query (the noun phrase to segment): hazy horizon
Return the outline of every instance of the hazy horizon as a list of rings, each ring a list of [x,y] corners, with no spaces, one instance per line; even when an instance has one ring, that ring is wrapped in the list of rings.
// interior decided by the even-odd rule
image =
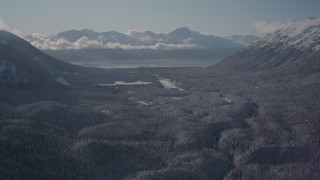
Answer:
[[[293,0],[256,2],[252,0],[246,0],[234,2],[230,1],[211,1],[207,0],[199,2],[189,0],[185,1],[178,0],[172,1],[154,1],[138,0],[133,2],[128,0],[120,1],[89,1],[83,0],[77,1],[73,0],[67,1],[41,1],[37,0],[23,1],[11,1],[1,0],[0,29],[8,27],[12,30],[16,30],[25,35],[33,33],[39,33],[47,35],[59,33],[59,32],[72,29],[90,29],[99,32],[106,32],[114,30],[120,32],[126,32],[132,30],[138,30],[142,31],[149,30],[158,33],[167,33],[179,27],[188,27],[193,30],[214,35],[225,36],[239,34],[245,34],[260,35],[265,33],[265,29],[296,19],[316,17],[320,17],[320,12],[318,9],[320,2],[315,0],[303,1]]]

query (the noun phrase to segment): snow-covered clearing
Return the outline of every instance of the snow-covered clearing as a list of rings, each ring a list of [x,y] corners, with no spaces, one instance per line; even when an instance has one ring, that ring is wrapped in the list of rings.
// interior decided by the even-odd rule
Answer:
[[[136,102],[146,106],[150,105],[151,104],[143,101],[136,101]]]
[[[164,97],[165,99],[174,100],[180,100],[184,98],[182,97]]]
[[[160,77],[159,76],[159,81],[164,88],[167,89],[178,89],[180,91],[185,91],[184,89],[179,87],[179,83],[178,83],[175,81],[169,80],[171,79],[167,79]]]
[[[132,82],[116,81],[115,83],[109,84],[99,84],[99,86],[119,86],[134,85],[147,85],[152,83],[150,82],[140,81]]]

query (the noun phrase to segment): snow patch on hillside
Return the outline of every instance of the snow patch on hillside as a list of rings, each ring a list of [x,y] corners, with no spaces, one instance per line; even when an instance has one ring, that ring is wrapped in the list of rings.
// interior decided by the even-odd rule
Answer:
[[[143,101],[135,101],[138,103],[146,106],[150,105],[151,104]]]
[[[60,77],[55,78],[56,82],[57,82],[63,85],[67,86],[71,85],[67,80],[60,76]]]
[[[165,97],[168,99],[176,100],[180,100],[184,98],[180,97]]]

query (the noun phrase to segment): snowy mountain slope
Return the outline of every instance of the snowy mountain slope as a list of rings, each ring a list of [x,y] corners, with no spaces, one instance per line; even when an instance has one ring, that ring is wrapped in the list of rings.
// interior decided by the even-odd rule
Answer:
[[[320,19],[305,19],[303,20],[296,20],[291,22],[286,25],[281,29],[273,33],[266,35],[265,37],[251,45],[250,48],[257,48],[272,47],[278,50],[285,50],[290,48],[294,48],[300,50],[306,50],[310,49],[314,51],[320,51]]]
[[[280,74],[286,73],[287,74],[308,74],[319,71],[320,63],[319,59],[320,55],[320,19],[305,19],[293,21],[285,25],[279,30],[273,33],[268,34],[237,54],[233,55],[212,67],[223,71],[238,70],[242,71],[247,70],[261,71],[262,70],[271,70]]]

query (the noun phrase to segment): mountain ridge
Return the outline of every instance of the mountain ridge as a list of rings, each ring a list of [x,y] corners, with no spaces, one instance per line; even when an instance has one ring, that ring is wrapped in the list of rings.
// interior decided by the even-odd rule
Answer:
[[[230,38],[201,33],[190,29],[186,27],[180,27],[166,34],[164,33],[155,33],[151,31],[131,31],[127,33],[123,33],[115,31],[103,32],[97,32],[89,29],[75,30],[76,29],[63,31],[55,35],[47,36],[36,34],[26,35],[28,36],[23,37],[33,45],[40,49],[62,50],[67,49],[99,48],[112,48],[135,49],[139,49],[162,48],[158,45],[167,46],[173,49],[183,46],[184,49],[193,48],[242,48],[255,40],[254,38],[249,40],[245,43],[240,43]],[[86,44],[86,46],[79,46],[79,43]]]

